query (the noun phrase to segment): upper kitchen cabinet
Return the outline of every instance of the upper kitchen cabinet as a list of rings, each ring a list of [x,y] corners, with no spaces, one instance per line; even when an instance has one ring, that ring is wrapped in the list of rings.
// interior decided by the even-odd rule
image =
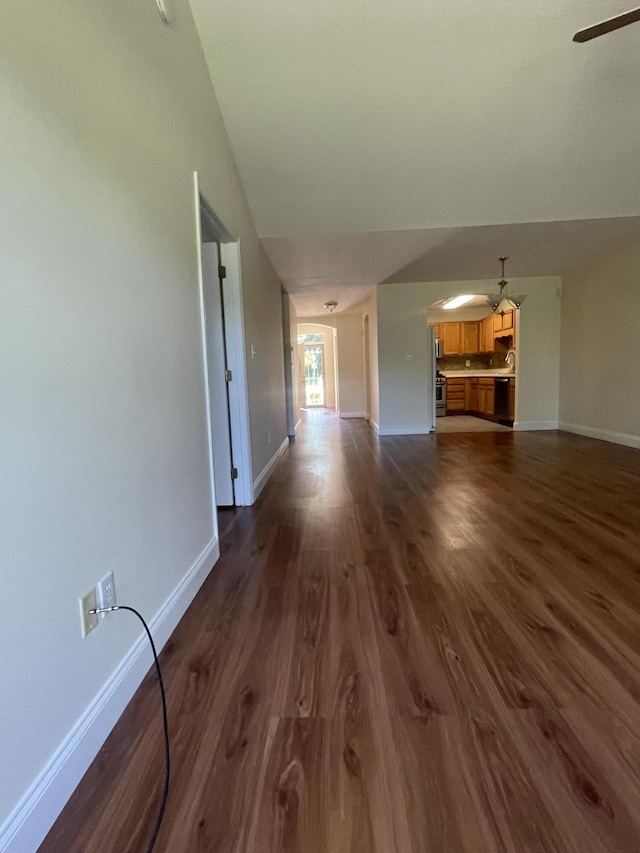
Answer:
[[[462,354],[477,354],[479,351],[479,325],[477,321],[467,321],[462,323]]]
[[[443,355],[475,355],[479,353],[493,352],[494,333],[493,328],[493,316],[484,320],[476,321],[447,322],[434,325],[436,337],[442,339]]]
[[[456,355],[462,353],[462,323],[458,322],[442,323],[443,331],[442,339],[443,341],[443,355]]]
[[[487,353],[493,352],[494,348],[494,333],[493,322],[494,318],[492,314],[479,322],[480,352]]]

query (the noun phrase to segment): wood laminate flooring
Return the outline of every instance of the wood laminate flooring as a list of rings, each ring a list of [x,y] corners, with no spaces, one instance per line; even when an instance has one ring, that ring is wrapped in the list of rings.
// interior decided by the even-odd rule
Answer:
[[[254,508],[233,511],[222,541],[222,556],[161,655],[169,700],[173,766],[170,799],[156,853],[585,853],[639,853],[640,842],[640,451],[557,432],[452,434],[378,439],[363,421],[341,420],[326,412],[312,412]],[[150,673],[41,848],[41,853],[145,853],[164,778],[157,685]]]

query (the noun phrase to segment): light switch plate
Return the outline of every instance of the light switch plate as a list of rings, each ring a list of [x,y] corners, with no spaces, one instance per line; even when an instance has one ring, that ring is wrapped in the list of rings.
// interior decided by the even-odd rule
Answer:
[[[79,599],[82,637],[86,637],[88,633],[98,626],[99,622],[99,618],[97,614],[90,614],[89,610],[97,608],[97,602],[96,591],[95,587]]]

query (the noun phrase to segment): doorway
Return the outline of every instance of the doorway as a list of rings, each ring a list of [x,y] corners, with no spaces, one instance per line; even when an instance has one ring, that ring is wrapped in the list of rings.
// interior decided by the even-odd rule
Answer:
[[[245,340],[239,243],[232,238],[199,190],[198,174],[194,172],[194,192],[200,295],[200,314],[207,427],[209,442],[209,475],[211,484],[213,534],[217,537],[219,533],[218,507],[249,506],[254,502]]]
[[[228,387],[231,374],[228,365],[224,301],[221,276],[220,247],[216,241],[202,243],[202,266],[204,297],[207,369],[208,377],[210,419],[216,503],[217,507],[233,507],[235,503],[233,452]]]
[[[324,376],[325,372],[324,343],[304,344],[303,351],[304,379],[305,387],[305,401],[307,407],[325,407],[325,381]]]

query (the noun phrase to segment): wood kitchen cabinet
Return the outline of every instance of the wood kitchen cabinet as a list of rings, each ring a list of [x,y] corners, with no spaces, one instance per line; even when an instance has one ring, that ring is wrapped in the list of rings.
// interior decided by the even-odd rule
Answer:
[[[462,349],[461,354],[470,355],[478,354],[479,350],[479,325],[477,321],[467,321],[462,323]]]
[[[462,348],[462,323],[458,322],[442,323],[443,329],[443,355],[454,355],[461,354]]]
[[[446,408],[447,414],[457,414],[466,412],[466,402],[465,398],[466,386],[466,378],[454,378],[446,380]]]
[[[447,379],[446,384],[447,403],[446,410],[448,415],[463,414],[467,413],[495,421],[499,419],[496,413],[496,380],[492,377],[458,377]],[[509,418],[512,422],[515,417],[515,377],[509,377]],[[500,417],[506,417],[506,410]]]
[[[495,411],[495,383],[493,379],[487,378],[480,378],[478,381],[478,403],[477,410],[480,415],[493,415]]]
[[[513,309],[505,312],[502,318],[502,329],[504,333],[512,333],[512,330],[514,330],[515,322],[514,313]]]
[[[466,411],[471,412],[477,411],[478,405],[478,378],[473,377],[469,379],[465,379],[465,401]]]
[[[483,320],[479,321],[479,336],[480,342],[479,351],[485,353],[490,353],[494,351],[493,314]]]

